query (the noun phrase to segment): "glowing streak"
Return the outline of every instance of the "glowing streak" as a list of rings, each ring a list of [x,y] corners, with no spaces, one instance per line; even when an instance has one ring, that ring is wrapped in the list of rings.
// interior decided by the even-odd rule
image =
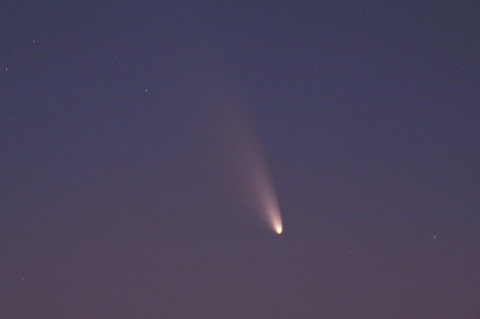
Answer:
[[[269,211],[268,213],[271,225],[276,233],[280,235],[283,231],[283,227],[280,212],[277,208],[276,210]]]
[[[266,222],[277,234],[281,234],[283,230],[282,220],[278,202],[272,181],[271,180],[268,168],[259,151],[256,158],[255,165],[251,167],[253,173],[254,172],[252,180],[256,186],[255,195],[259,205],[258,209],[262,214]]]
[[[283,230],[283,228],[281,220],[280,221],[274,224],[275,230],[278,233],[276,234],[281,234]]]
[[[263,199],[264,203],[264,207],[263,209],[266,215],[267,221],[273,229],[277,234],[282,234],[283,228],[282,221],[277,199],[272,185],[269,180],[265,180],[265,186]]]
[[[234,181],[234,184],[239,185],[245,197],[256,213],[260,215],[264,223],[277,234],[282,234],[283,230],[282,220],[278,202],[266,160],[260,144],[246,118],[236,107],[228,107],[219,109],[212,113],[220,115],[218,123],[222,124],[223,129],[221,131],[225,138],[225,143],[224,147],[233,152],[232,158],[238,173],[238,179]]]

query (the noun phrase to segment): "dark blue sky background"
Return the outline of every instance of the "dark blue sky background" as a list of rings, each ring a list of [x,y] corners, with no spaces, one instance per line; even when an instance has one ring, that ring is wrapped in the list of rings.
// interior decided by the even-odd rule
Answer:
[[[3,1],[0,7],[0,318],[7,318],[370,318],[473,318],[480,317],[480,41],[480,10],[474,2],[398,1],[227,2],[163,1],[107,2]],[[231,171],[228,128],[237,124],[228,114],[234,108],[247,115],[262,145],[274,182],[283,217],[284,233],[278,236],[252,218],[247,198],[235,191],[236,173]]]

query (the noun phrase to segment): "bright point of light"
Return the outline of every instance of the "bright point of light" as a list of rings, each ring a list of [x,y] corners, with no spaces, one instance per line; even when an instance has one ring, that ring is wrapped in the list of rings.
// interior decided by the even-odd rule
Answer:
[[[275,224],[275,229],[276,233],[280,235],[282,233],[283,229],[282,225],[281,224],[277,224],[276,226]]]

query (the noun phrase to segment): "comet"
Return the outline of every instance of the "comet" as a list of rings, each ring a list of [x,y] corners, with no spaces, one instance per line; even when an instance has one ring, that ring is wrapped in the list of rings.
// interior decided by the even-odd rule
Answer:
[[[273,182],[267,163],[266,157],[260,142],[250,122],[244,113],[234,106],[223,110],[224,113],[221,120],[224,124],[226,135],[225,147],[230,150],[236,173],[237,179],[230,182],[239,186],[237,189],[242,196],[244,201],[248,203],[255,215],[260,217],[264,224],[274,232],[280,235],[283,231],[283,227],[280,209]]]
[[[276,233],[280,235],[283,231],[283,227],[282,222],[280,217],[278,220],[274,220],[273,223]]]
[[[196,87],[196,80],[186,87],[194,89],[193,100],[186,103],[192,102],[191,114],[193,138],[196,152],[196,158],[201,160],[198,166],[205,165],[201,173],[209,172],[208,179],[219,189],[215,192],[225,200],[218,204],[233,205],[225,208],[227,214],[232,213],[242,217],[253,218],[260,222],[269,230],[279,235],[285,232],[273,180],[262,144],[256,132],[257,124],[262,125],[269,117],[262,116],[263,122],[252,121],[249,117],[247,109],[250,102],[243,93],[241,89],[243,85],[233,80],[240,77],[230,73],[231,69],[227,61],[223,61],[221,57],[215,57],[211,60],[203,61],[196,60],[198,56],[192,56],[192,64],[182,69],[189,70],[184,79],[201,79],[202,85]]]
[[[207,137],[211,149],[216,151],[210,153],[211,158],[217,161],[213,168],[218,178],[224,194],[237,202],[242,209],[238,210],[248,216],[253,216],[269,229],[279,235],[284,231],[280,209],[272,177],[270,173],[265,154],[259,139],[250,120],[238,106],[238,101],[230,99],[218,101],[205,113],[207,121],[203,127],[210,133]]]

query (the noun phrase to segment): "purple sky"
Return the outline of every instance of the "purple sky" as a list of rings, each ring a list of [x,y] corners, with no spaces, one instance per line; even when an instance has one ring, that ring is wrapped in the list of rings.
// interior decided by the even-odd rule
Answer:
[[[480,312],[480,8],[470,1],[388,1],[235,2],[160,1],[98,1],[95,5],[49,1],[2,1],[0,8],[0,315],[1,319],[46,318],[142,318],[249,319],[253,318],[370,319],[478,319]],[[234,109],[246,115],[262,147],[278,197],[285,231],[280,237],[260,222],[249,191],[243,191],[245,173],[235,167],[244,160],[238,153],[249,131],[236,127],[238,118],[225,116]]]

